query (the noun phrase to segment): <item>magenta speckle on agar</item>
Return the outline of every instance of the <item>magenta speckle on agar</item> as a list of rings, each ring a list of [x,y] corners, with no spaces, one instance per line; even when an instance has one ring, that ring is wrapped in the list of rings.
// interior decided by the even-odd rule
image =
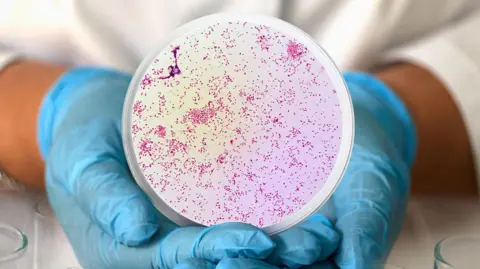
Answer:
[[[145,178],[161,199],[177,212],[196,222],[207,226],[230,221],[241,221],[260,227],[266,227],[276,224],[305,206],[323,187],[334,166],[340,146],[341,130],[341,111],[336,91],[323,65],[305,45],[274,28],[243,21],[232,21],[210,25],[203,29],[196,30],[176,39],[153,60],[139,83],[133,104],[131,132],[136,160]]]
[[[160,137],[165,137],[166,133],[166,131],[165,127],[164,127],[160,125],[155,129],[154,133]]]
[[[166,76],[160,76],[159,79],[167,79],[175,77],[175,75],[177,75],[181,74],[180,67],[179,69],[178,62],[178,51],[180,48],[181,47],[177,46],[171,51],[174,57],[174,65],[172,65],[168,66],[168,70],[169,74]]]
[[[291,40],[288,42],[287,53],[290,59],[295,60],[296,60],[306,53],[306,51],[303,45]]]

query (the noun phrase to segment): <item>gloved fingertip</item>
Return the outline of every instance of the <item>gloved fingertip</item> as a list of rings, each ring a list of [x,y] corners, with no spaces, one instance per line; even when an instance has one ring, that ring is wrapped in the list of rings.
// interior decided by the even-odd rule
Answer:
[[[331,221],[325,216],[322,214],[318,214],[318,213],[309,217],[304,223],[315,223],[315,222],[323,224],[325,226],[333,229],[333,225]]]
[[[272,253],[276,246],[276,243],[266,234],[260,229],[252,225],[244,223],[225,223],[215,226],[213,226],[216,232],[228,239],[224,242],[232,242],[233,244],[230,248],[242,257],[257,259],[263,259],[268,257]]]
[[[236,258],[241,257],[256,259],[265,259],[273,252],[276,246],[275,242],[266,234],[260,229],[251,225],[243,223],[225,223],[209,227],[201,231],[196,238],[192,250],[192,256],[205,259],[212,261],[217,262],[226,257]]]
[[[369,240],[367,236],[357,235],[352,236],[347,236],[343,238],[341,243],[334,258],[335,261],[338,266],[343,269],[369,269],[374,268],[375,264],[381,263],[380,257],[382,257],[381,250],[380,246],[372,240]]]
[[[247,243],[245,244],[246,250],[242,256],[249,258],[262,259],[266,258],[275,250],[276,244],[270,237],[261,231],[257,231],[245,234],[245,238]]]
[[[111,223],[108,227],[116,241],[128,246],[137,246],[146,242],[155,234],[160,227],[160,221],[153,206],[144,199],[135,198],[135,199],[128,200],[124,199],[123,205],[117,207],[117,211],[115,215],[113,215]]]
[[[340,236],[331,223],[326,217],[319,214],[314,214],[309,219],[297,226],[273,236],[273,240],[277,243],[276,249],[268,259],[269,263],[277,265],[287,266],[289,268],[303,268],[302,266],[308,265],[326,259],[337,249],[340,240]]]
[[[138,224],[133,227],[129,227],[121,231],[117,230],[115,233],[115,240],[125,245],[130,247],[134,247],[145,243],[149,241],[157,231],[159,227],[159,225],[152,223],[146,223],[142,224]]]

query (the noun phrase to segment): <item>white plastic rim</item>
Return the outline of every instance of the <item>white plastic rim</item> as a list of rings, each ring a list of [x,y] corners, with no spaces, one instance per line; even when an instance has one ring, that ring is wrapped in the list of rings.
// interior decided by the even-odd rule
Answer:
[[[146,73],[158,55],[166,51],[173,41],[195,31],[201,30],[213,25],[238,21],[260,25],[265,25],[282,33],[289,37],[293,38],[306,47],[323,66],[333,88],[336,92],[341,113],[341,127],[340,142],[333,166],[323,185],[310,201],[296,211],[284,217],[278,222],[268,226],[261,227],[267,234],[276,234],[293,226],[306,219],[318,210],[329,198],[337,186],[346,169],[350,156],[353,144],[354,128],[353,108],[346,84],[339,70],[328,55],[314,40],[301,30],[290,24],[281,20],[261,15],[230,13],[221,13],[199,18],[175,30],[166,40],[163,46],[142,61],[132,79],[124,104],[123,119],[123,140],[126,157],[134,179],[147,195],[158,210],[168,218],[180,226],[200,225],[205,226],[173,208],[159,196],[155,189],[148,181],[139,165],[139,161],[135,151],[132,130],[132,114],[134,110],[134,102]]]

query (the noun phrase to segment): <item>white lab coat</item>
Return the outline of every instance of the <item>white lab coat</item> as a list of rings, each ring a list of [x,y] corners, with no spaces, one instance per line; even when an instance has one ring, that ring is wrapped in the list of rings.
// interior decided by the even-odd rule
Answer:
[[[480,114],[480,56],[480,38],[477,32],[480,27],[480,0],[178,0],[174,1],[156,0],[0,0],[0,67],[5,65],[16,56],[34,58],[77,65],[88,64],[106,65],[132,72],[146,55],[153,51],[173,29],[195,18],[215,12],[253,12],[279,17],[301,28],[317,40],[333,58],[341,69],[358,69],[367,68],[378,62],[397,58],[414,61],[428,68],[448,86],[466,122],[477,163],[477,171],[480,171],[480,121],[475,120]]]
[[[176,27],[198,17],[216,12],[235,11],[260,13],[279,17],[303,29],[323,46],[341,69],[359,69],[368,68],[381,61],[392,61],[396,59],[410,60],[427,67],[447,85],[467,124],[477,162],[477,170],[480,171],[480,121],[475,120],[480,114],[480,13],[480,0],[184,0],[0,0],[0,69],[16,58],[23,57],[76,65],[92,64],[112,66],[132,73],[144,57],[157,48],[165,36]]]

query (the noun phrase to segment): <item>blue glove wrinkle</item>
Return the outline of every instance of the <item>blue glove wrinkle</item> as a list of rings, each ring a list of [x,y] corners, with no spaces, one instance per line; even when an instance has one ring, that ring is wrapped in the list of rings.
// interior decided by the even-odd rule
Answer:
[[[288,241],[281,239],[274,239],[277,243],[277,254],[268,259],[269,263],[277,265],[284,265],[290,268],[299,268],[304,265],[313,264],[323,252],[322,247],[323,242],[312,233],[301,228],[295,227],[288,230]]]
[[[205,260],[200,259],[196,258],[192,258],[183,261],[175,266],[174,269],[215,269],[216,267],[216,265]]]
[[[339,187],[341,189],[348,188],[348,192],[339,191],[338,195],[334,196],[338,216],[337,223],[345,223],[345,218],[347,219],[352,215],[360,215],[360,210],[372,210],[376,212],[375,224],[381,227],[370,227],[372,232],[376,234],[374,242],[380,243],[385,253],[389,251],[393,242],[388,240],[395,237],[389,237],[389,231],[387,227],[394,227],[402,222],[403,214],[397,211],[402,208],[408,198],[409,181],[404,179],[408,178],[408,166],[399,162],[396,167],[382,160],[376,155],[369,154],[368,151],[363,150],[355,145],[354,150],[359,153],[353,154],[349,165],[350,167],[345,177],[353,180],[344,180]],[[364,225],[357,220],[354,223],[360,227],[369,227]],[[373,167],[366,167],[366,163]],[[394,209],[390,205],[397,205]],[[390,232],[394,231],[390,228]]]
[[[203,229],[202,227],[181,227],[171,231],[167,231],[167,235],[162,239],[158,249],[158,254],[156,258],[157,262],[155,263],[159,264],[160,268],[171,268],[171,266],[179,263],[179,261],[191,258],[199,258],[203,259],[204,257],[201,256],[197,257],[193,255],[192,250],[194,242],[199,234],[202,233]]]
[[[272,252],[275,247],[274,242],[265,234],[260,230],[250,225],[242,223],[226,223],[209,227],[186,227],[178,228],[166,235],[159,246],[158,255],[155,259],[160,268],[171,268],[180,262],[187,259],[194,258],[206,260],[212,263],[216,263],[227,257],[243,257],[255,259],[261,259],[265,258]]]
[[[237,258],[232,258],[228,257],[223,259],[218,263],[218,264],[216,268],[219,269],[278,269],[278,268],[262,261],[254,259],[249,259],[241,257]]]
[[[325,259],[331,255],[337,248],[340,240],[340,236],[335,230],[329,220],[325,217],[319,214],[315,214],[305,221],[297,226],[291,228],[279,234],[272,236],[277,245],[273,253],[268,259],[269,263],[279,266],[285,265],[289,268],[298,268],[304,265],[312,264],[317,261]]]
[[[355,139],[352,155],[345,174],[332,198],[336,214],[335,226],[342,236],[341,244],[334,258],[337,265],[344,269],[371,269],[374,264],[382,263],[392,246],[403,220],[410,182],[410,168],[414,159],[416,143],[414,126],[406,108],[387,86],[372,76],[360,73],[346,73],[345,78],[351,94],[355,115]]]
[[[250,225],[243,223],[225,223],[220,225],[211,226],[207,228],[200,234],[198,236],[194,243],[192,250],[192,257],[204,257],[211,261],[216,262],[225,257],[235,258],[242,257],[258,259],[262,259],[268,257],[276,246],[266,234]],[[204,249],[215,250],[212,252],[216,253],[215,257],[205,257]],[[225,241],[229,243],[234,242],[231,246],[230,244],[225,245]],[[204,245],[204,240],[210,244],[208,245]]]
[[[102,152],[96,149],[86,149],[78,152],[75,151],[70,153],[70,157],[74,158],[79,161],[73,163],[71,168],[65,167],[65,176],[69,178],[60,182],[71,193],[75,196],[78,203],[83,206],[92,219],[107,231],[111,235],[115,237],[118,241],[130,246],[135,246],[146,242],[156,232],[158,225],[154,215],[150,212],[154,210],[147,199],[141,191],[132,192],[135,183],[129,177],[129,172],[125,167],[114,159],[108,157],[109,153],[98,154],[94,152]],[[97,200],[92,200],[87,198],[96,196]],[[79,145],[78,149],[84,148]],[[123,181],[123,185],[118,183]],[[92,145],[86,145],[88,148]],[[87,156],[78,156],[78,154]]]
[[[125,248],[116,242],[107,234],[100,230],[96,224],[90,219],[71,197],[68,191],[58,185],[47,183],[48,191],[48,195],[59,222],[63,228],[68,238],[73,245],[75,252],[81,263],[86,268],[133,268],[128,265],[123,265],[126,267],[118,267],[120,259],[124,261],[132,261],[133,264],[135,260],[143,256],[145,258],[147,251],[136,251],[128,249],[129,253],[125,253]],[[52,180],[52,170],[50,165],[47,165],[47,180]],[[149,259],[144,259],[135,264],[144,268]],[[58,181],[56,178],[52,181]]]

